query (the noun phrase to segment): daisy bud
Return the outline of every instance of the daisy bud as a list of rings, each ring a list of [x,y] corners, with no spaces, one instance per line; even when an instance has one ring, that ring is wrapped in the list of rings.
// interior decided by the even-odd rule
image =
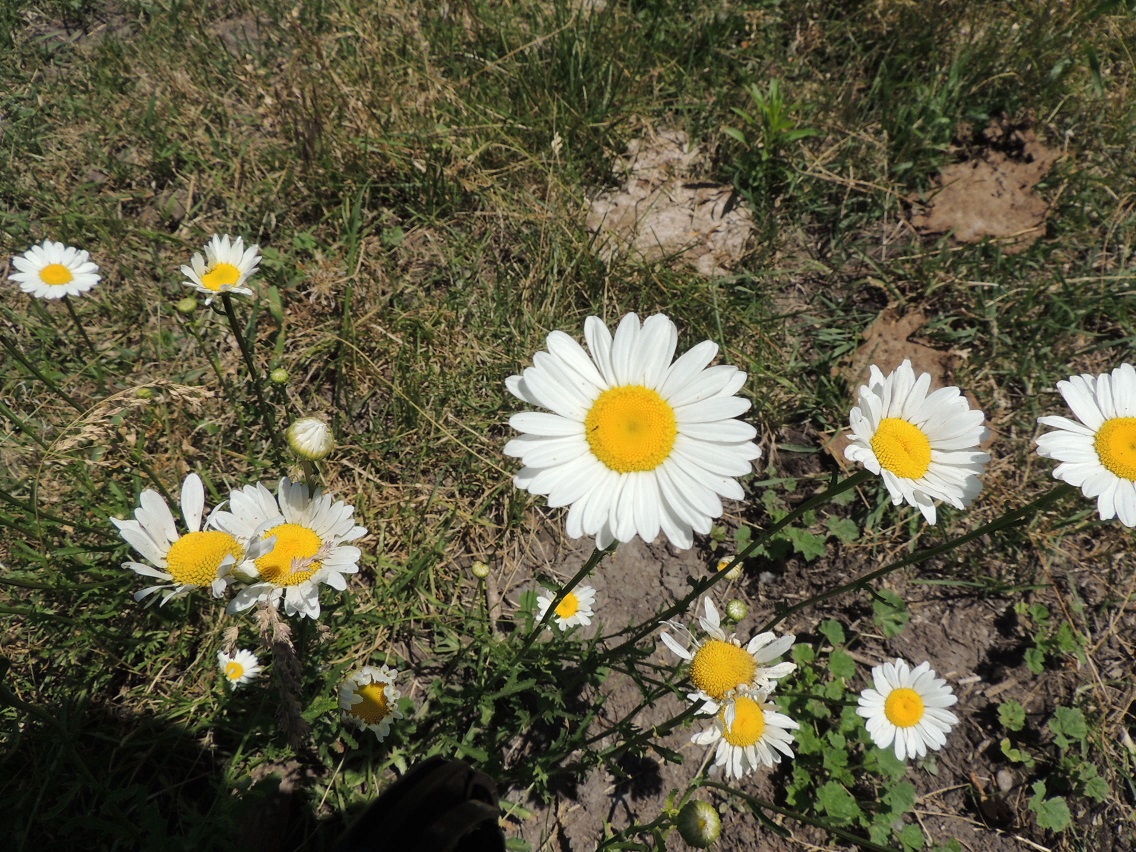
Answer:
[[[690,800],[681,809],[676,820],[676,825],[683,840],[691,846],[700,849],[709,848],[719,837],[721,830],[721,822],[719,814],[713,806],[706,802],[698,800]]]
[[[739,599],[731,599],[726,606],[726,614],[733,622],[739,622],[745,618],[747,614],[747,608],[744,602]]]
[[[488,578],[490,571],[490,566],[486,563],[479,560],[474,560],[471,566],[471,571],[475,577],[481,580]]]
[[[191,315],[197,311],[198,307],[198,300],[192,296],[186,296],[178,301],[176,305],[176,309],[183,314],[187,315]]]
[[[727,570],[726,569],[736,557],[732,556],[728,556],[720,559],[717,564],[717,572],[726,571],[726,578],[731,581],[739,579],[742,575],[742,563],[740,562]]]
[[[283,384],[287,383],[290,377],[288,372],[286,369],[278,367],[274,369],[270,372],[270,380],[276,384]]]
[[[309,461],[316,461],[322,459],[328,455],[334,447],[334,439],[329,426],[324,420],[314,417],[304,417],[293,422],[287,430],[286,437],[290,447],[298,456]]]

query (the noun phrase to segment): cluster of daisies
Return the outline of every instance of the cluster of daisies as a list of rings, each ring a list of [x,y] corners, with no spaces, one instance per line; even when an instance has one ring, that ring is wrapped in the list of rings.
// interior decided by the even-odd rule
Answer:
[[[777,636],[771,632],[759,633],[743,645],[735,634],[726,634],[713,601],[705,599],[705,615],[699,619],[703,637],[678,624],[669,625],[686,636],[685,644],[663,631],[662,642],[688,666],[688,676],[694,689],[686,698],[697,707],[697,715],[713,716],[712,724],[690,738],[694,744],[716,747],[711,772],[722,772],[727,779],[738,779],[763,766],[773,767],[785,757],[792,758],[793,732],[800,724],[778,710],[771,699],[780,680],[795,670],[795,663],[776,661],[794,647],[795,635]],[[873,687],[866,688],[859,697],[857,713],[864,718],[870,739],[881,748],[893,748],[898,759],[920,758],[946,744],[946,735],[959,720],[947,709],[957,701],[944,679],[937,678],[928,661],[913,669],[902,659],[873,668]]]

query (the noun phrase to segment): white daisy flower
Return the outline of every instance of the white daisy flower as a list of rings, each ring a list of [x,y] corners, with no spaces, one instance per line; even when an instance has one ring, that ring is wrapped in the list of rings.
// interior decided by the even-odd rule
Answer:
[[[282,598],[286,614],[318,618],[320,614],[319,585],[324,583],[339,591],[345,590],[347,583],[344,575],[357,573],[361,550],[346,543],[365,536],[367,528],[355,525],[352,506],[317,491],[310,497],[307,485],[292,482],[286,477],[280,481],[276,498],[263,484],[249,485],[230,493],[230,511],[215,512],[215,524],[238,538],[275,541],[275,546],[252,562],[249,574],[259,580],[239,591],[228,605],[229,613],[241,611],[265,600],[278,609]]]
[[[947,387],[928,393],[931,377],[927,372],[916,377],[910,361],[906,360],[886,378],[876,366],[871,366],[869,383],[859,389],[859,405],[850,411],[851,442],[845,449],[845,458],[862,464],[874,474],[881,475],[895,505],[905,502],[919,509],[929,524],[937,522],[934,500],[946,501],[957,508],[966,508],[982,490],[980,477],[990,456],[977,448],[987,435],[982,411],[972,409],[957,387]]]
[[[401,696],[400,691],[393,684],[399,672],[385,665],[378,667],[366,666],[349,676],[339,687],[339,703],[343,720],[362,730],[371,730],[381,743],[388,735],[392,721],[404,718],[403,714],[396,705]]]
[[[249,650],[239,649],[232,656],[220,650],[217,655],[218,664],[223,676],[233,690],[250,682],[258,676],[262,669],[256,655]]]
[[[11,281],[19,284],[23,291],[41,299],[57,299],[67,296],[77,296],[93,288],[100,280],[99,267],[91,261],[88,252],[71,247],[59,242],[44,240],[42,244],[32,246],[23,255],[12,258],[12,263],[18,271],[9,275]]]
[[[243,237],[232,238],[228,235],[220,236],[215,234],[205,248],[205,258],[198,252],[193,255],[190,265],[181,266],[181,272],[188,280],[183,283],[207,295],[205,304],[209,305],[216,296],[226,292],[253,295],[253,291],[243,285],[254,274],[261,259],[257,244],[245,249]]]
[[[866,729],[877,747],[886,749],[893,745],[899,760],[927,755],[928,749],[937,750],[946,743],[946,735],[959,720],[948,708],[958,701],[945,680],[937,677],[927,661],[912,670],[907,662],[897,658],[894,663],[885,663],[872,669],[874,688],[868,688],[859,696],[857,713],[866,719]]]
[[[799,729],[799,723],[777,711],[776,706],[767,701],[768,693],[761,691],[752,693],[743,691],[735,695],[733,699],[718,711],[711,727],[694,735],[690,741],[702,746],[716,744],[715,763],[710,772],[723,771],[727,780],[739,779],[761,766],[772,767],[781,761],[783,755],[792,759],[793,730]]]
[[[694,532],[709,533],[712,519],[723,514],[722,497],[741,501],[745,493],[735,478],[752,472],[750,461],[760,456],[754,427],[735,419],[750,407],[749,401],[735,396],[747,375],[731,365],[707,366],[719,350],[716,344],[706,340],[671,363],[677,344],[677,326],[662,313],[649,317],[642,324],[634,313],[624,316],[613,337],[597,316],[586,319],[584,331],[590,355],[571,336],[556,330],[547,337],[548,350],[535,353],[533,366],[505,381],[509,392],[528,403],[548,410],[514,414],[509,424],[523,434],[507,443],[504,453],[521,459],[524,466],[513,479],[517,487],[547,497],[550,507],[570,506],[565,526],[569,537],[595,536],[597,548],[631,540],[636,534],[649,543],[662,531],[675,547],[691,548]]]
[[[577,625],[589,625],[594,614],[595,588],[588,586],[579,586],[564,597],[556,607],[553,619],[562,632]],[[543,619],[556,593],[547,590],[546,593],[538,596],[537,601],[538,605],[537,620]]]
[[[140,600],[164,588],[173,589],[163,596],[162,603],[183,596],[196,588],[209,587],[216,598],[222,595],[235,568],[249,569],[251,562],[270,549],[272,542],[256,540],[211,528],[217,512],[213,512],[203,525],[204,491],[201,479],[195,474],[189,474],[183,482],[180,500],[181,509],[188,533],[179,534],[172,514],[164,499],[155,491],[148,489],[142,492],[133,520],[110,519],[126,542],[155,567],[135,562],[122,563],[138,574],[171,581],[167,584],[153,586],[137,592],[134,597]]]
[[[323,419],[315,417],[303,417],[294,421],[286,431],[286,438],[290,447],[297,456],[310,461],[316,461],[324,458],[334,449],[334,438],[329,425]]]
[[[795,634],[778,638],[770,631],[755,636],[743,647],[734,634],[727,634],[722,630],[719,613],[710,598],[705,598],[706,615],[700,618],[700,625],[709,638],[699,641],[684,626],[669,622],[671,626],[688,634],[694,645],[693,651],[686,649],[666,632],[661,633],[662,642],[673,652],[690,663],[690,678],[697,691],[687,696],[692,703],[701,703],[700,713],[713,714],[740,689],[772,690],[778,680],[795,671],[796,663],[788,662],[769,665],[790,650],[795,642]]]
[[[1136,369],[1130,364],[1122,364],[1109,374],[1072,376],[1068,381],[1059,381],[1057,387],[1078,421],[1060,416],[1044,416],[1037,419],[1040,424],[1056,429],[1037,438],[1038,455],[1061,462],[1053,471],[1054,477],[1082,490],[1085,497],[1097,499],[1098,510],[1103,521],[1117,517],[1127,527],[1136,527]]]

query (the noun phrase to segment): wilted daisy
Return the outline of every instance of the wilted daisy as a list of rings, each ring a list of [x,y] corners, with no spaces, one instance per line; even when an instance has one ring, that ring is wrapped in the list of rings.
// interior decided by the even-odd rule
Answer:
[[[257,244],[245,249],[243,237],[232,238],[228,235],[220,236],[215,234],[205,248],[205,258],[198,252],[194,253],[190,265],[181,266],[181,272],[189,279],[184,283],[207,295],[205,305],[210,304],[217,295],[228,292],[252,295],[254,291],[243,286],[250,276],[254,274],[261,259]]]
[[[339,703],[343,720],[362,730],[371,730],[379,741],[383,741],[389,732],[392,721],[405,718],[396,705],[402,694],[393,684],[399,672],[383,665],[379,667],[366,666],[349,676],[339,687]]]
[[[217,655],[218,664],[223,676],[233,690],[250,682],[258,676],[262,668],[259,664],[257,656],[249,650],[239,649],[232,656],[220,650]]]
[[[937,750],[945,744],[947,734],[958,721],[957,717],[946,709],[958,701],[945,680],[937,677],[927,661],[912,670],[907,662],[897,658],[894,663],[885,663],[872,669],[874,688],[868,688],[859,696],[857,714],[865,718],[867,731],[876,745],[886,749],[893,745],[899,760],[927,755],[928,749]]]
[[[1039,456],[1062,462],[1053,470],[1054,477],[1080,489],[1087,498],[1096,498],[1101,519],[1107,520],[1117,517],[1127,527],[1136,527],[1136,371],[1131,364],[1122,364],[1109,374],[1072,376],[1068,381],[1059,381],[1057,387],[1078,421],[1061,416],[1044,416],[1037,419],[1040,424],[1056,429],[1037,438]]]
[[[315,417],[303,417],[294,421],[286,431],[286,439],[291,449],[297,456],[310,461],[316,461],[324,458],[334,449],[334,439],[329,425],[323,419]]]
[[[263,600],[278,608],[283,598],[285,614],[319,618],[319,584],[324,583],[339,591],[347,589],[344,575],[356,573],[361,555],[359,548],[345,544],[366,535],[366,528],[356,525],[353,518],[354,507],[317,491],[309,497],[308,487],[285,477],[279,482],[277,498],[262,484],[248,485],[231,493],[229,510],[215,513],[215,525],[239,538],[276,541],[274,547],[253,562],[249,573],[258,580],[237,593],[227,607],[230,612],[242,611]]]
[[[203,526],[204,491],[201,479],[195,474],[188,474],[183,483],[180,500],[181,510],[188,532],[181,535],[177,530],[174,518],[164,499],[155,490],[143,490],[133,520],[110,519],[126,542],[157,568],[135,562],[122,563],[140,575],[164,579],[172,582],[147,588],[135,593],[135,599],[140,600],[164,588],[172,589],[162,597],[162,604],[198,588],[209,587],[215,597],[221,596],[230,580],[234,569],[240,567],[250,571],[251,562],[270,550],[271,542],[212,528],[217,512],[212,513]]]
[[[776,706],[767,701],[768,694],[762,691],[753,692],[741,691],[717,712],[711,727],[694,735],[690,741],[704,746],[717,743],[714,768],[722,770],[727,779],[739,779],[761,766],[772,767],[781,761],[782,755],[792,758],[793,731],[800,727],[797,722],[777,710]]]
[[[730,698],[738,689],[772,689],[776,681],[795,670],[796,665],[791,662],[768,665],[791,649],[795,640],[794,634],[778,638],[770,631],[755,636],[743,647],[734,634],[727,634],[721,628],[719,613],[710,598],[705,598],[706,615],[698,621],[709,638],[698,640],[683,626],[670,622],[671,626],[687,633],[693,642],[693,652],[682,646],[666,632],[661,633],[662,642],[673,652],[690,663],[690,678],[697,691],[688,695],[689,700],[702,705],[700,712],[709,714],[718,712],[722,703]]]
[[[590,354],[566,333],[556,330],[547,337],[547,350],[535,353],[533,366],[505,381],[509,392],[528,403],[548,410],[514,414],[509,424],[523,434],[507,443],[503,452],[521,459],[524,466],[513,479],[517,487],[547,497],[550,507],[570,506],[565,526],[569,537],[594,536],[598,547],[637,536],[652,542],[661,530],[675,547],[690,548],[694,532],[709,533],[712,519],[723,514],[722,497],[739,500],[745,495],[735,478],[751,472],[751,460],[760,457],[753,426],[734,419],[750,407],[749,401],[734,395],[744,384],[747,375],[731,365],[707,366],[719,350],[715,343],[705,340],[672,363],[678,336],[674,322],[660,313],[641,323],[634,313],[624,316],[613,337],[598,317],[587,317],[584,332]]]
[[[965,508],[982,490],[981,475],[990,456],[977,448],[987,435],[982,411],[972,409],[957,387],[947,387],[928,393],[932,376],[926,372],[916,377],[910,361],[906,360],[886,378],[876,366],[871,366],[869,383],[859,389],[859,405],[850,412],[851,442],[844,451],[848,459],[862,464],[874,474],[881,475],[895,505],[905,502],[919,509],[928,523],[936,522],[935,500],[945,501],[958,508]]]
[[[58,299],[68,295],[76,296],[93,288],[100,280],[99,267],[91,261],[88,252],[71,247],[59,242],[44,240],[41,244],[33,246],[22,255],[13,257],[12,262],[18,271],[9,275],[12,281],[19,284],[23,291],[41,299]]]
[[[569,592],[557,605],[552,619],[563,632],[576,625],[590,625],[594,611],[595,589],[589,586],[579,586],[574,590]],[[554,592],[548,591],[537,597],[538,606],[537,621],[543,619],[555,596]]]

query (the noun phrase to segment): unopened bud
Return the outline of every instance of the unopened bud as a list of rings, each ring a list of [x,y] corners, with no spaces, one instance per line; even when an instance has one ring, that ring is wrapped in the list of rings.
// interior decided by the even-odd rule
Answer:
[[[726,614],[729,619],[735,622],[739,622],[745,618],[748,611],[745,603],[739,599],[731,599],[726,606]]]
[[[304,417],[293,422],[287,429],[286,435],[290,448],[301,458],[311,461],[317,461],[327,456],[334,447],[334,440],[329,425],[322,419],[315,417]]]
[[[691,846],[701,849],[709,848],[718,838],[721,831],[721,819],[715,808],[707,802],[696,800],[690,800],[680,810],[676,820],[676,826],[684,841]]]
[[[476,578],[481,579],[487,579],[490,573],[490,566],[483,561],[477,560],[473,560],[471,567],[471,571]]]
[[[738,580],[742,575],[742,563],[740,561],[726,572],[726,578],[729,580]],[[736,557],[728,556],[719,560],[717,566],[717,571],[724,571]]]
[[[283,384],[287,383],[290,377],[288,371],[282,367],[277,367],[270,372],[270,380],[276,384]]]
[[[192,296],[186,296],[178,301],[175,308],[180,312],[187,315],[195,313],[198,308],[198,302],[196,298]]]

